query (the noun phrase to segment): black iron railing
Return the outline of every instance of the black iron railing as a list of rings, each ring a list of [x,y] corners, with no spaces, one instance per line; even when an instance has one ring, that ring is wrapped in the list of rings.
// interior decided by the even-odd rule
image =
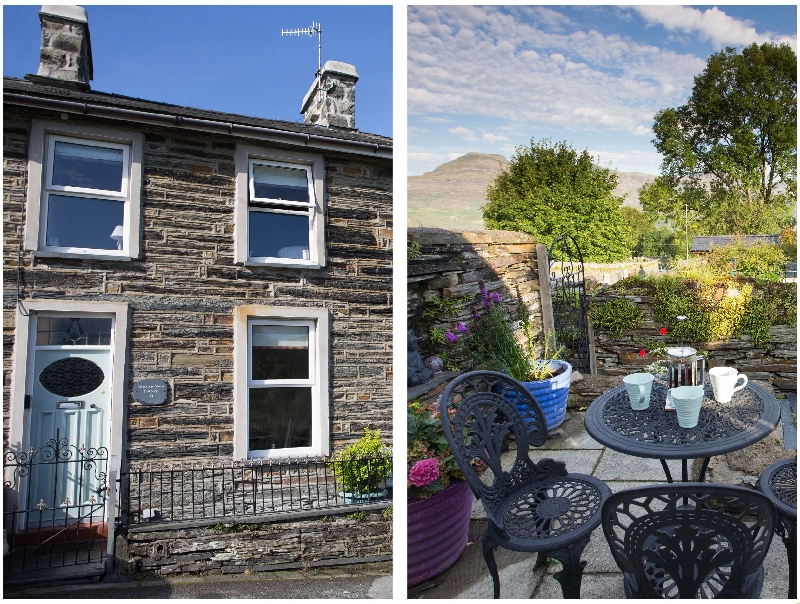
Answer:
[[[391,469],[391,455],[342,459],[320,457],[274,461],[256,460],[190,465],[152,464],[122,472],[120,482],[121,524],[137,524],[151,522],[251,516],[283,512],[333,508],[355,503],[369,503],[391,498],[391,488],[386,486],[386,478]]]
[[[59,567],[92,564],[102,566],[105,560],[108,529],[106,522],[106,507],[108,451],[104,448],[89,448],[72,445],[58,434],[39,449],[18,452],[8,451],[4,452],[4,495],[3,526],[5,533],[4,573],[6,578],[15,578],[26,572]]]

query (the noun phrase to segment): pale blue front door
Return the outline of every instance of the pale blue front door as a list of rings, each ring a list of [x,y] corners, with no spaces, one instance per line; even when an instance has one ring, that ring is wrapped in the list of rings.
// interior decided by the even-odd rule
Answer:
[[[100,349],[77,349],[73,347],[34,349],[33,377],[31,389],[29,442],[34,458],[28,496],[29,508],[36,505],[43,509],[53,510],[52,522],[57,524],[66,519],[82,518],[87,519],[102,513],[102,508],[92,504],[104,498],[99,491],[105,487],[108,458],[109,421],[111,408],[112,364],[110,348]]]

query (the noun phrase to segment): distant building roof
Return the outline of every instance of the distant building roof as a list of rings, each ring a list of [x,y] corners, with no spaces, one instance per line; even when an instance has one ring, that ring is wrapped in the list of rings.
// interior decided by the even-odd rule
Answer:
[[[723,236],[701,236],[693,237],[691,251],[694,252],[708,252],[713,247],[722,247],[739,241],[748,246],[765,243],[772,244],[778,244],[780,235],[725,235]]]

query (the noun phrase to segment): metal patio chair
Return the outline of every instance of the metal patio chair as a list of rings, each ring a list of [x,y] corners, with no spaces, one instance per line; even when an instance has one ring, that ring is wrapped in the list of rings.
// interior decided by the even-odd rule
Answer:
[[[564,598],[578,598],[585,561],[579,560],[593,529],[599,526],[601,506],[611,490],[601,481],[588,475],[567,473],[564,462],[544,459],[536,463],[529,458],[529,447],[542,446],[548,437],[548,428],[541,407],[525,387],[506,375],[485,370],[463,374],[451,382],[442,394],[440,405],[445,435],[455,459],[477,499],[481,500],[488,518],[488,525],[483,538],[483,555],[493,580],[495,599],[500,595],[499,575],[493,552],[500,546],[511,550],[539,553],[537,564],[545,562],[548,557],[557,559],[564,567],[554,575],[561,585]],[[517,450],[512,466],[505,471],[500,463],[504,443],[510,435],[515,439]],[[491,471],[491,482],[487,471],[482,482],[472,463],[477,460],[484,462]]]
[[[797,502],[797,482],[796,459],[783,459],[769,466],[761,475],[757,484],[759,491],[765,494],[774,504],[778,513],[776,532],[781,538],[786,548],[789,568],[789,576],[788,599],[797,599],[797,538],[796,534],[797,522],[796,506]]]
[[[763,562],[770,545],[776,521],[776,509],[762,493],[744,488],[700,483],[669,483],[627,490],[616,493],[607,499],[602,508],[603,530],[616,563],[623,572],[626,598],[759,598],[764,578]]]

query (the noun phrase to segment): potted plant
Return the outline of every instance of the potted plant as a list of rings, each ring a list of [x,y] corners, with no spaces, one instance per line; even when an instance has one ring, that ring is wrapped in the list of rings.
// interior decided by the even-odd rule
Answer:
[[[544,412],[549,431],[555,429],[564,421],[573,366],[559,358],[566,350],[562,347],[555,347],[552,332],[544,333],[541,356],[537,354],[538,340],[533,334],[527,307],[518,299],[518,321],[512,322],[507,315],[496,292],[487,293],[486,288],[481,287],[483,311],[475,313],[475,321],[469,329],[459,324],[458,330],[462,335],[451,334],[460,341],[462,350],[472,361],[472,365],[481,365],[505,374],[522,383],[534,396]]]
[[[407,485],[408,489],[407,530],[407,583],[410,588],[439,574],[451,566],[459,557],[466,547],[473,496],[471,491],[456,463],[447,443],[437,409],[417,401],[408,403],[407,414]]]
[[[391,451],[380,439],[380,429],[372,430],[366,426],[363,436],[357,441],[334,454],[327,465],[333,470],[339,494],[343,497],[345,503],[359,503],[385,497],[386,493],[386,481],[391,472]]]

